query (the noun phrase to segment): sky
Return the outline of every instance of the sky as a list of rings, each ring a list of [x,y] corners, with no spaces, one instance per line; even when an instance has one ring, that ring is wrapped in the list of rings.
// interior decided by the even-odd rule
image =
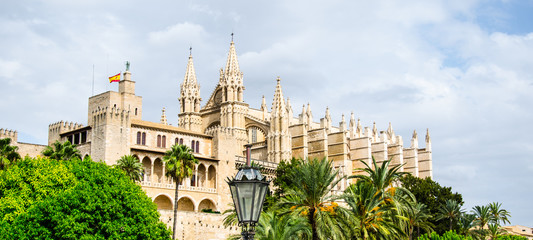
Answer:
[[[325,108],[329,107],[334,124],[340,121],[343,113],[348,119],[352,111],[369,128],[375,122],[379,130],[386,130],[390,121],[397,135],[402,135],[405,147],[409,147],[412,131],[417,130],[422,148],[425,130],[429,129],[432,141],[434,180],[462,194],[467,212],[475,205],[499,202],[512,214],[511,223],[533,227],[533,210],[531,206],[533,179],[533,0],[479,1],[475,0],[395,1],[302,0],[214,1],[177,1],[101,0],[81,1],[59,0],[19,0],[0,2],[0,128],[17,130],[20,142],[47,144],[48,124],[63,120],[86,124],[88,99],[91,95],[118,89],[117,83],[110,84],[106,78],[125,70],[124,61],[131,61],[132,80],[136,81],[136,94],[143,97],[143,120],[159,122],[162,107],[166,107],[169,124],[177,125],[179,85],[183,80],[190,46],[204,105],[218,82],[219,71],[224,65],[233,33],[241,70],[244,74],[244,100],[254,108],[260,108],[262,95],[271,107],[277,76],[281,78],[284,96],[289,97],[295,115],[300,114],[302,105],[310,103],[315,122],[325,116]]]

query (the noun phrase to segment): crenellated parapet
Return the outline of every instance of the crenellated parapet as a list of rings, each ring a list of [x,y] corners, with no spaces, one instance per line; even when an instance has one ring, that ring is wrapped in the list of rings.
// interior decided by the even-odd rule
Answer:
[[[18,132],[16,130],[12,130],[0,128],[0,139],[6,138],[10,138],[12,142],[13,143],[18,141]]]

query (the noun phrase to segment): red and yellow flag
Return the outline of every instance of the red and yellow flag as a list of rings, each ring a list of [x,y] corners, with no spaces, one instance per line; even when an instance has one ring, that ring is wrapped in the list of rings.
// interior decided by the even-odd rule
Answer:
[[[109,77],[109,81],[110,83],[115,82],[119,82],[120,80],[120,75],[122,74],[118,73],[120,74],[117,74],[113,76]]]

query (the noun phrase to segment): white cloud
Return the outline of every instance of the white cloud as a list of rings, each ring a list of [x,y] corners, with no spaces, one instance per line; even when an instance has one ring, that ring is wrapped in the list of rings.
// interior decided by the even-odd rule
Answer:
[[[208,35],[202,26],[194,23],[184,22],[185,23],[180,23],[167,27],[165,30],[152,32],[149,33],[149,40],[151,43],[163,45],[172,44],[179,42],[190,41],[191,43],[204,38]]]

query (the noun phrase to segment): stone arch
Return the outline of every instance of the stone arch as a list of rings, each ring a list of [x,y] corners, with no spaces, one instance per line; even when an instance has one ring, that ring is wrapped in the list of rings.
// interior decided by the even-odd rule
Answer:
[[[167,194],[161,194],[157,196],[156,196],[153,201],[157,206],[157,209],[160,210],[173,210],[173,204],[172,199],[171,197],[166,195]]]
[[[207,187],[210,188],[214,188],[216,189],[217,176],[216,169],[213,165],[211,165],[208,167],[207,174],[207,180],[208,178]]]
[[[213,211],[217,211],[216,204],[212,200],[208,198],[204,198],[198,205],[198,211],[200,211],[204,209],[212,209]]]
[[[207,170],[204,164],[200,163],[198,166],[197,170],[197,174],[198,182],[197,180],[198,187],[206,187],[206,184]]]
[[[265,131],[261,126],[254,124],[249,124],[246,126],[246,130],[248,135],[248,141],[249,143],[262,142],[266,140],[266,137],[267,135]],[[255,133],[255,137],[254,135]]]
[[[161,159],[160,158],[156,158],[154,161],[153,168],[153,177],[155,177],[154,182],[159,183],[161,183],[163,180],[164,175],[163,168],[163,163]]]
[[[208,129],[218,126],[220,126],[220,121],[215,121],[211,123],[210,123],[206,129]]]
[[[146,182],[151,182],[151,172],[152,164],[151,159],[147,156],[145,156],[142,160],[143,170],[144,168],[143,181]]]
[[[189,197],[188,196],[184,196],[178,199],[178,211],[188,211],[192,212],[195,211],[195,204],[193,200]]]

